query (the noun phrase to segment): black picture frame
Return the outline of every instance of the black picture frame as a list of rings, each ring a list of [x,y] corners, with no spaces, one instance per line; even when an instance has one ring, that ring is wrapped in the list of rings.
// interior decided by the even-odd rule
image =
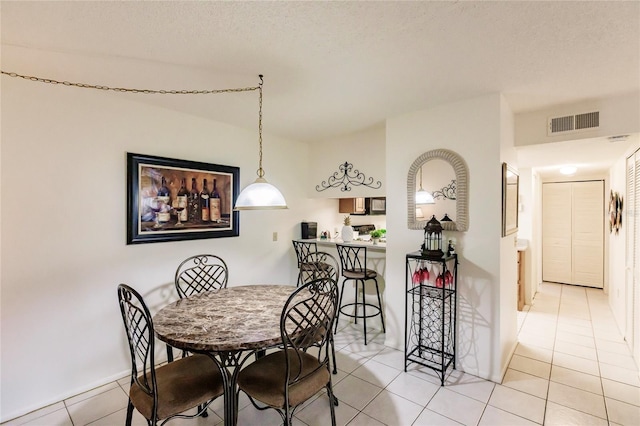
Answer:
[[[510,166],[506,163],[502,163],[502,237],[518,232],[518,210],[519,188],[519,175],[516,169]]]
[[[173,241],[231,237],[239,236],[239,212],[233,210],[239,191],[239,168],[237,167],[132,153],[127,153],[127,244],[134,244]],[[192,179],[196,179],[197,192],[202,192],[204,179],[208,180],[208,192],[213,191],[213,182],[215,179],[217,191],[220,197],[220,219],[203,221],[201,211],[194,212],[188,195],[186,207],[183,197],[177,199],[177,194],[185,178],[187,192],[191,191]],[[165,197],[158,198],[158,191],[161,187],[163,176],[169,191],[169,204]],[[182,207],[184,211],[180,213],[175,209]]]

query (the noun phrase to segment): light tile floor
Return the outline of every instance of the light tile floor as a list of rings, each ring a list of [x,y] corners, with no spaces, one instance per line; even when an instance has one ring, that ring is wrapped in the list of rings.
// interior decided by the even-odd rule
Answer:
[[[403,372],[403,352],[383,346],[383,335],[379,334],[365,347],[362,343],[361,328],[345,323],[336,337],[339,374],[333,376],[334,390],[340,401],[335,413],[339,425],[502,425],[640,425],[640,381],[637,368],[615,324],[605,296],[601,290],[544,283],[536,297],[533,306],[518,314],[519,343],[501,385],[486,381],[459,371],[451,371],[443,388],[430,370],[412,365],[407,373]],[[124,425],[129,377],[117,381],[50,406],[3,424],[7,426],[22,425]],[[329,425],[330,421],[327,394],[321,394],[296,412],[295,426]],[[245,397],[241,396],[238,425],[281,425],[281,418],[273,410],[256,411]],[[211,407],[209,417],[192,420],[175,419],[168,425],[220,425],[222,421],[222,402],[219,398]],[[141,416],[134,413],[134,426],[147,424]]]

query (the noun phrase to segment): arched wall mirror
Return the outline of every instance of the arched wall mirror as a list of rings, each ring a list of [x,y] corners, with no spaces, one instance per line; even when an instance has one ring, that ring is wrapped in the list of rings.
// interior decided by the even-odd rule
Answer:
[[[466,231],[468,227],[468,171],[466,163],[457,153],[444,149],[437,149],[422,154],[413,162],[409,170],[407,182],[408,200],[408,229],[422,230],[430,218],[434,215],[441,223],[444,230],[455,231]]]

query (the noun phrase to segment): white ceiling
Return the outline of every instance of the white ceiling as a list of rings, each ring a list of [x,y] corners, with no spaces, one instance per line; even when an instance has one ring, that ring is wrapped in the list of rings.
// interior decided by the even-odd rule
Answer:
[[[624,94],[640,90],[640,2],[318,2],[228,2],[198,1],[36,2],[3,0],[0,5],[2,45],[75,54],[68,57],[68,66],[46,67],[46,52],[20,69],[3,70],[63,80],[127,87],[158,89],[215,89],[257,85],[257,74],[264,74],[264,132],[310,143],[349,133],[383,122],[388,117],[489,93],[501,91],[515,113],[541,109],[555,105]],[[126,95],[142,101],[245,127],[255,126],[257,96],[253,93],[212,96]]]

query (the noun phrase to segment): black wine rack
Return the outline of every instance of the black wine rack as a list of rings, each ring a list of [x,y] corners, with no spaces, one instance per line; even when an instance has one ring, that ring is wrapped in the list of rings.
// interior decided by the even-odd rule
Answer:
[[[457,277],[458,258],[456,254],[438,259],[427,258],[420,252],[406,254],[405,305],[405,372],[410,363],[415,363],[433,370],[437,373],[443,386],[447,371],[450,366],[455,370],[456,324]]]

